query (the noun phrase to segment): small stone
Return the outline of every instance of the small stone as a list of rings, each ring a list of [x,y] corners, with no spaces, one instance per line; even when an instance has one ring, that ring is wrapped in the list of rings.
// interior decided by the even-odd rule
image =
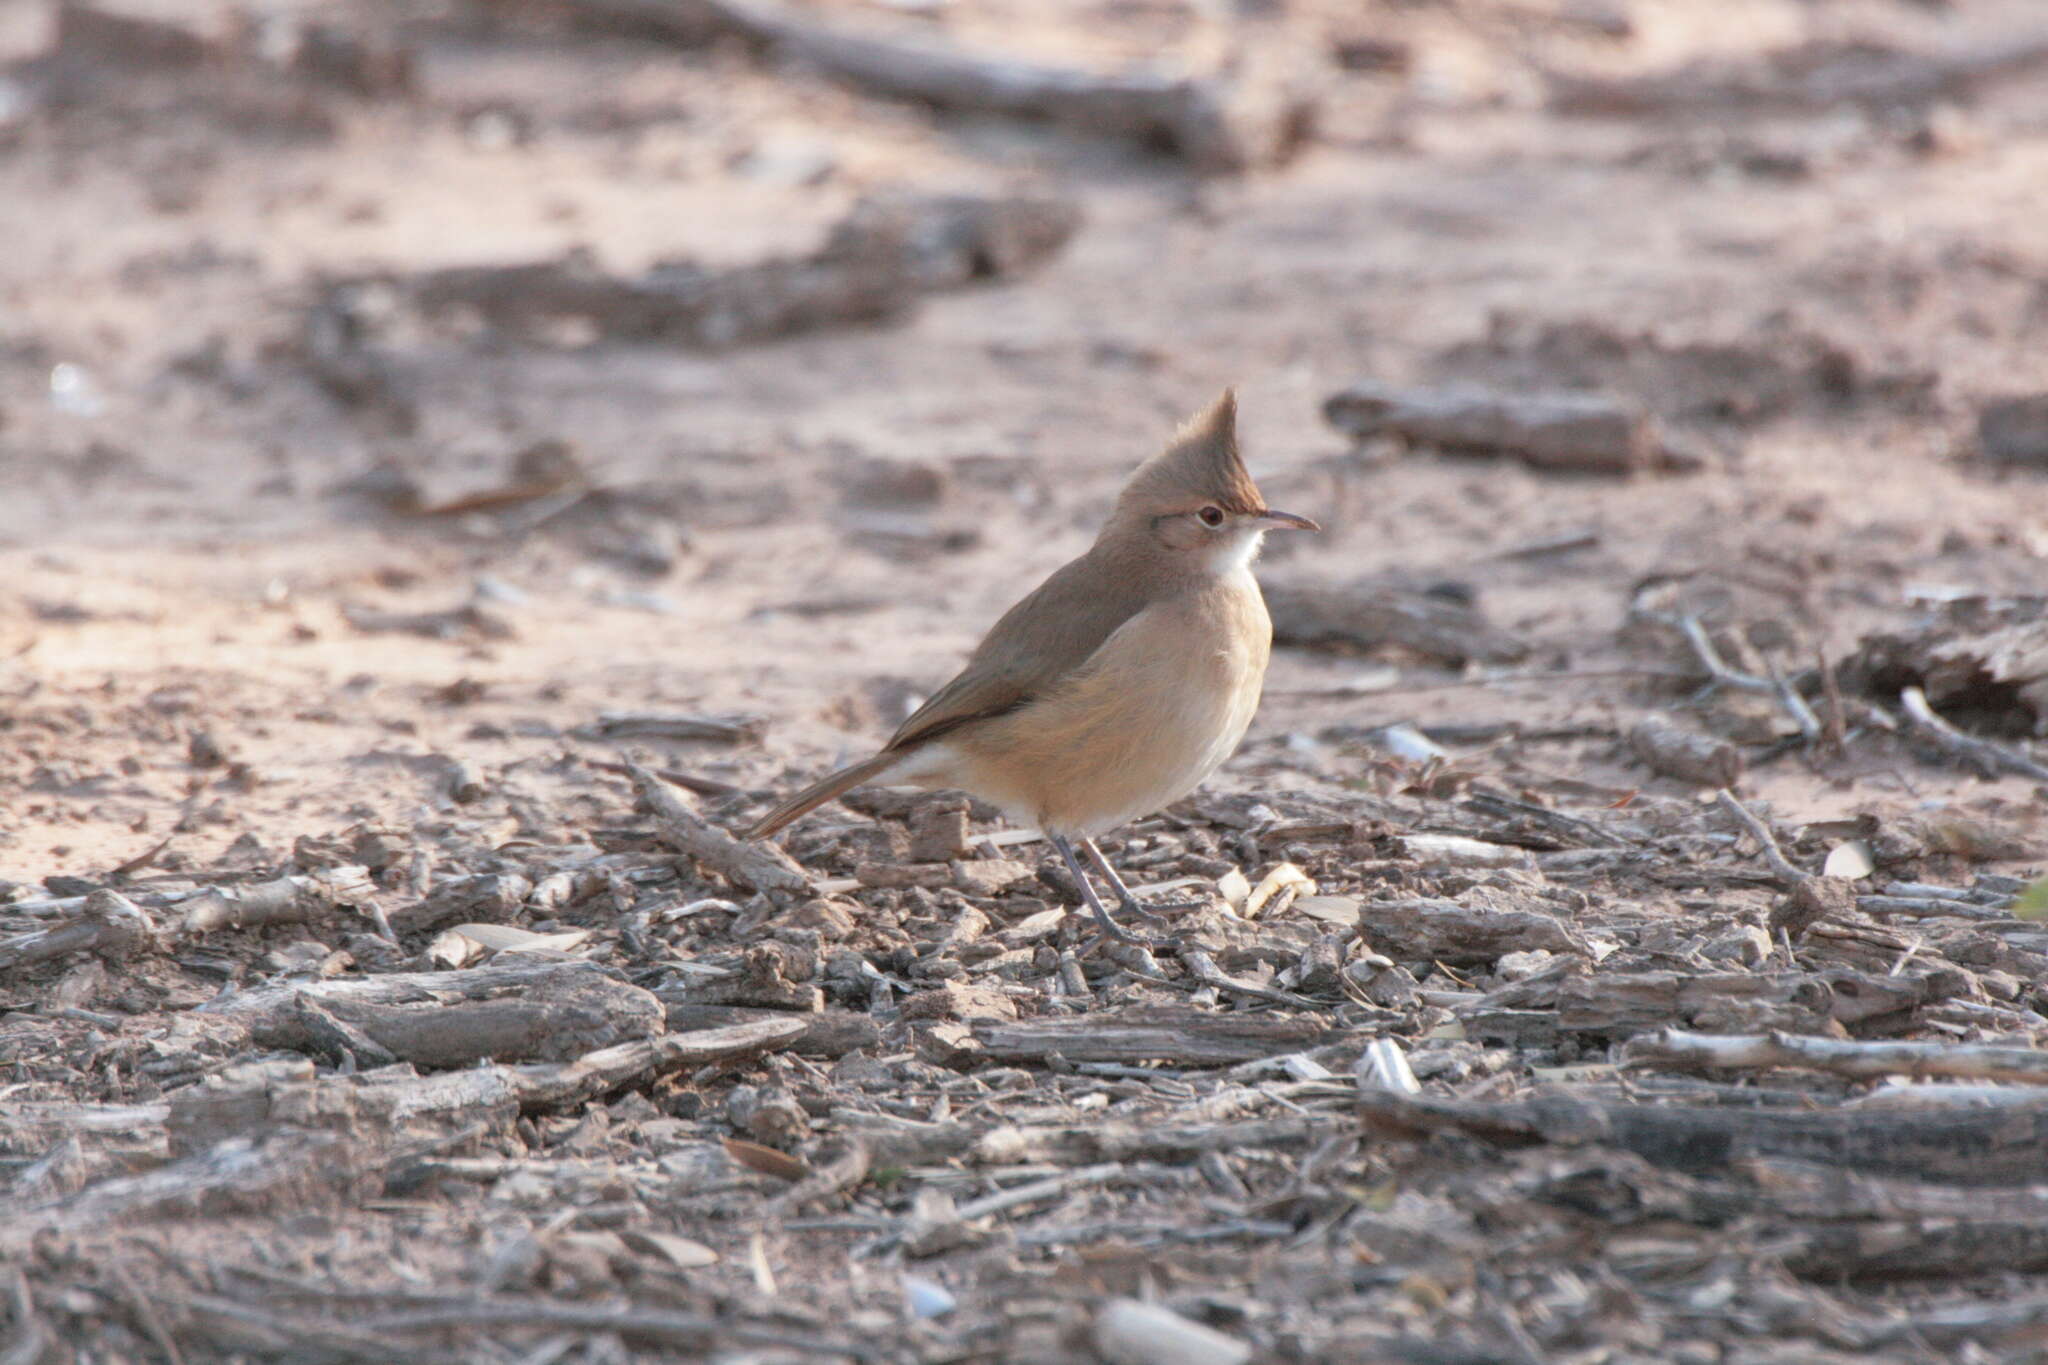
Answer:
[[[1741,925],[1708,939],[1699,949],[1702,956],[1713,961],[1731,962],[1751,966],[1759,965],[1768,960],[1772,954],[1773,944],[1770,934],[1759,925]]]
[[[907,1275],[903,1278],[907,1306],[912,1316],[921,1319],[943,1316],[957,1308],[957,1300],[953,1294],[937,1282],[920,1276]]]
[[[964,1069],[979,1064],[984,1058],[984,1048],[969,1025],[962,1022],[946,1021],[915,1031],[915,1045],[920,1056],[938,1065],[959,1069]]]
[[[739,1086],[727,1099],[727,1121],[760,1144],[782,1150],[791,1148],[810,1136],[810,1121],[807,1111],[786,1091],[776,1086],[757,1087]]]
[[[1979,447],[1985,458],[1998,463],[2048,467],[2048,393],[1989,401],[1980,408],[1978,422]]]
[[[863,459],[848,466],[838,479],[848,503],[873,507],[933,506],[943,501],[951,481],[944,469],[921,461],[890,459]]]
[[[593,1295],[603,1292],[615,1286],[614,1260],[630,1260],[623,1243],[617,1235],[609,1232],[559,1233],[545,1243],[545,1247],[551,1287],[558,1293]]]
[[[1503,981],[1512,982],[1525,980],[1541,971],[1554,960],[1554,956],[1549,950],[1538,949],[1504,953],[1496,962],[1495,969]]]
[[[997,896],[1017,883],[1035,875],[1034,869],[1029,865],[1009,859],[966,859],[952,863],[953,885],[970,895]]]
[[[804,902],[777,921],[778,925],[815,931],[823,938],[832,940],[843,939],[855,931],[861,907],[855,903],[823,897]]]
[[[855,868],[854,877],[862,886],[874,889],[901,889],[916,888],[937,889],[948,885],[951,880],[951,871],[945,864],[929,863],[903,864],[891,863],[864,863]]]
[[[225,766],[229,761],[226,753],[210,732],[195,729],[188,738],[188,761],[194,768],[211,769]]]
[[[950,862],[968,857],[970,850],[967,809],[964,805],[919,807],[912,812],[909,823],[910,838],[909,859],[913,862]]]

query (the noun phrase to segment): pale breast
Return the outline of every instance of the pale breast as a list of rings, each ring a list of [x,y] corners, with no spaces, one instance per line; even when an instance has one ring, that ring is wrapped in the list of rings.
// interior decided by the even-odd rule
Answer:
[[[1193,790],[1235,750],[1255,713],[1270,652],[1271,626],[1262,599],[1248,572],[1211,582],[1145,608],[1119,628],[1067,683],[1019,711],[948,737],[968,789],[1051,831],[1087,838],[1157,810]]]

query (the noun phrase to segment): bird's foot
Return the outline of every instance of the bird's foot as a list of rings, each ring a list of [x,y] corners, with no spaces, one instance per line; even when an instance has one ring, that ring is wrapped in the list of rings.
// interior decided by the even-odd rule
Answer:
[[[1160,938],[1141,933],[1135,933],[1120,924],[1098,903],[1093,909],[1095,919],[1103,934],[1096,942],[1111,941],[1127,946],[1149,949],[1170,949],[1176,946],[1173,938]],[[1162,923],[1162,917],[1154,915],[1138,904],[1119,902],[1119,909],[1126,915],[1154,923]]]

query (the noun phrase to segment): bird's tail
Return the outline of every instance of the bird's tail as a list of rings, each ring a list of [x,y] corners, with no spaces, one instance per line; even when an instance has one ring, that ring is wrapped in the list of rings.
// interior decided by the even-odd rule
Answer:
[[[746,839],[767,838],[811,810],[855,787],[872,780],[899,762],[903,756],[899,753],[884,752],[858,763],[833,772],[784,802],[744,832]]]

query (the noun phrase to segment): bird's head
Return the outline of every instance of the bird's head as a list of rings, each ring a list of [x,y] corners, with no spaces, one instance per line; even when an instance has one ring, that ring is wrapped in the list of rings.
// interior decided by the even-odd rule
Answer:
[[[1112,526],[1144,534],[1169,552],[1186,556],[1217,573],[1233,572],[1256,556],[1265,532],[1278,529],[1319,530],[1318,524],[1306,517],[1270,508],[1245,469],[1236,441],[1236,407],[1234,391],[1228,390],[1184,426],[1167,446],[1135,471],[1120,494]]]

